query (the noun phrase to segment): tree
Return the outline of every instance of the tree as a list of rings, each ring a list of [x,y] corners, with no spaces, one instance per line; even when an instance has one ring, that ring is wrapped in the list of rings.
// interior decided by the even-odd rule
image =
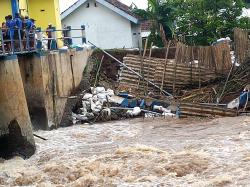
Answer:
[[[237,27],[244,28],[249,28],[250,26],[249,18],[245,18],[241,17],[244,4],[242,0],[179,0],[173,1],[173,6],[177,7],[176,17],[177,25],[176,31],[177,35],[182,35],[186,36],[186,41],[188,44],[205,45],[209,45],[218,39],[224,37],[233,37],[233,28]]]
[[[154,0],[148,0],[148,9],[146,10],[138,9],[134,9],[134,13],[138,15],[143,19],[152,21],[153,24],[151,29],[151,33],[149,37],[149,40],[154,42],[154,44],[159,46],[161,47],[165,45],[166,45],[167,39],[172,38],[173,32],[174,14],[172,13],[176,10],[166,1]]]
[[[164,46],[162,44],[166,39],[170,39],[174,34],[177,36],[185,36],[186,42],[187,44],[204,45],[209,45],[218,39],[224,37],[233,37],[233,30],[235,27],[246,28],[250,29],[250,19],[242,16],[242,10],[245,5],[246,7],[246,0],[161,0],[148,0],[149,6],[148,10],[135,9],[135,12],[141,17],[148,20],[152,20],[154,24],[151,30],[151,34],[149,38],[154,41],[160,46]],[[164,33],[160,32],[161,28],[163,28]]]

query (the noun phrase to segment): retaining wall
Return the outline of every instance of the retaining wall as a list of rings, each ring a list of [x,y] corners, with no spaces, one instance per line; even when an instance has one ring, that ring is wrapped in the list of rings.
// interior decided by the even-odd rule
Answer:
[[[1,58],[0,61],[0,124],[0,157],[9,157],[13,149],[19,148],[18,152],[24,156],[30,156],[34,153],[35,149],[35,144],[33,135],[31,122],[28,109],[24,90],[20,71],[17,58],[16,56],[8,56],[10,57]],[[29,147],[29,149],[26,149],[22,146]]]
[[[48,53],[44,53],[34,54],[27,56],[19,56],[19,62],[23,81],[29,110],[34,128],[37,129],[42,129],[46,130],[58,127],[60,123],[63,113],[67,99],[73,89],[78,86],[82,79],[83,72],[85,67],[87,63],[88,58],[92,52],[91,50],[80,50],[78,51],[74,50],[66,51],[56,51]]]

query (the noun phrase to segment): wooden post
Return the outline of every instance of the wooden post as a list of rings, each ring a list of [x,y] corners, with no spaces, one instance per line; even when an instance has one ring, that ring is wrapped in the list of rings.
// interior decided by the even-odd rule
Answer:
[[[165,57],[164,68],[162,79],[161,84],[161,90],[160,94],[162,94],[162,92],[164,84],[166,70],[168,58],[169,50],[171,42],[172,41],[169,41],[167,47],[166,53]]]
[[[104,55],[103,55],[100,62],[96,75],[94,85],[95,88],[96,86],[96,85],[98,78],[99,74],[102,64],[102,63],[104,59]]]
[[[198,62],[199,76],[199,90],[201,87],[201,62],[203,58],[203,52],[202,47],[199,47],[199,58]]]
[[[179,54],[182,55],[183,47],[183,45],[176,45],[178,46],[176,50],[178,50],[176,52],[175,61],[174,70],[174,74],[173,89],[173,94],[175,97],[176,92],[175,94],[176,84],[176,77],[177,65],[179,57]]]
[[[193,85],[193,64],[195,60],[194,53],[194,47],[193,45],[191,49],[192,55],[191,67],[190,72],[190,77],[191,85]]]
[[[148,42],[148,38],[147,38],[144,46],[143,59],[145,58],[147,48]]]
[[[144,60],[146,53],[148,41],[148,39],[147,37],[144,47],[143,56],[141,58],[141,64],[140,73],[144,78]],[[140,80],[141,80],[139,77],[138,84],[138,90],[140,86]],[[145,91],[144,88],[144,82],[143,85],[143,91]]]
[[[222,62],[221,73],[224,74],[225,60],[225,56],[226,52],[224,49],[222,52]]]
[[[174,96],[175,94],[175,88],[176,74],[176,65],[178,61],[179,57],[179,54],[181,50],[181,46],[183,46],[179,43],[177,43],[176,51],[175,56],[175,66],[174,64],[175,71],[174,69],[174,73],[173,77],[174,75],[173,87],[172,90]]]
[[[149,82],[148,84],[149,79],[150,65],[149,63],[147,73],[147,77],[146,77],[148,81],[147,80],[146,94],[148,94],[148,90]],[[151,60],[152,52],[153,42],[151,42],[151,44],[149,54],[149,60]]]

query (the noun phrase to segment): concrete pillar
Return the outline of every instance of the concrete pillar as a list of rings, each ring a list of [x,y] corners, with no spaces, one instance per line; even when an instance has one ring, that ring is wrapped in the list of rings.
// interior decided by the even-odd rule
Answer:
[[[8,158],[14,154],[18,154],[22,156],[27,157],[31,156],[35,151],[35,145],[30,118],[27,105],[24,89],[19,67],[18,61],[16,56],[9,56],[7,57],[1,57],[0,60],[0,123],[0,157]]]
[[[12,9],[12,13],[13,17],[14,17],[16,13],[19,13],[19,8],[18,1],[16,0],[11,0]]]
[[[42,69],[42,60],[46,62],[46,54],[42,55],[36,54],[25,54],[23,55],[19,55],[18,58],[20,69],[24,87],[26,97],[29,111],[33,127],[35,130],[40,129],[44,130],[48,130],[48,126],[47,113],[45,103],[45,94],[43,77],[44,75]]]
[[[61,57],[60,52],[56,51],[48,53],[26,54],[18,57],[23,81],[30,114],[33,126],[36,129],[40,129],[47,130],[55,128],[59,125],[67,99],[67,97],[70,93],[72,86],[72,75],[70,69],[70,63],[69,58],[68,51],[65,51]]]

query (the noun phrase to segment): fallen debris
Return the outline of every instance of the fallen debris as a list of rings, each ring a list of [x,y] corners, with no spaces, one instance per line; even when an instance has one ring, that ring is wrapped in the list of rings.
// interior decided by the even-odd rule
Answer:
[[[120,93],[117,95],[115,95],[114,91],[110,89],[106,89],[103,87],[95,87],[97,88],[92,87],[90,90],[90,93],[86,93],[82,96],[81,101],[81,106],[75,110],[72,114],[72,120],[73,124],[82,123],[89,123],[91,124],[98,121],[117,120],[117,119],[130,118],[140,116],[149,117],[148,113],[153,117],[158,116],[169,117],[173,117],[176,115],[170,111],[172,110],[165,108],[159,104],[162,104],[156,100],[153,102],[150,100],[146,101],[145,99],[137,99],[130,95],[126,93]],[[168,104],[164,104],[165,106]]]
[[[195,116],[202,117],[235,117],[238,115],[236,110],[226,108],[226,106],[223,107],[209,104],[202,103],[198,104],[192,103],[181,103],[180,105],[181,117]]]
[[[36,134],[33,134],[34,136],[38,138],[46,141],[47,139],[40,136]]]

